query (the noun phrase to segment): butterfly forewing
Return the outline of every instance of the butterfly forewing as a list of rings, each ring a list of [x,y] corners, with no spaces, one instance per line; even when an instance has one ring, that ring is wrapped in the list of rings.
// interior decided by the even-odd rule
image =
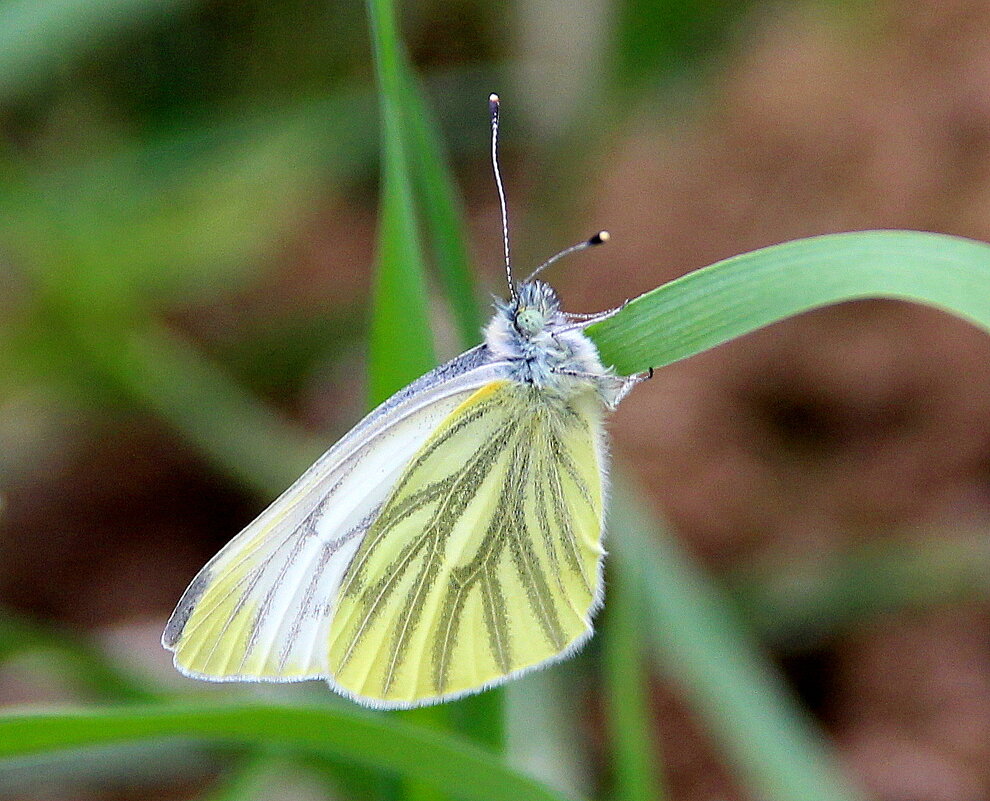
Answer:
[[[359,547],[344,577],[329,635],[329,668],[335,688],[381,706],[407,706],[446,698],[481,688],[567,652],[591,633],[590,615],[600,593],[602,491],[601,406],[592,387],[566,399],[505,379],[482,387],[448,416],[409,463]]]
[[[257,519],[226,546],[199,573],[182,598],[165,631],[162,643],[175,652],[175,663],[184,673],[213,680],[294,680],[329,677],[328,652],[330,622],[344,573],[400,476],[434,430],[481,385],[487,385],[500,369],[497,364],[479,365],[479,355],[471,351],[389,401],[323,457]]]

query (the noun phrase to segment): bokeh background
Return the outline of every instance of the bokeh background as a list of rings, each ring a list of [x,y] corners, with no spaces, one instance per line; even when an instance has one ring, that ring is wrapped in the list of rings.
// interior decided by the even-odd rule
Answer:
[[[328,445],[362,415],[367,395],[363,369],[377,215],[379,128],[365,7],[361,3],[242,0],[2,0],[0,18],[0,658],[4,632],[52,631],[104,656],[140,686],[187,689],[158,644],[161,627],[192,574],[265,503],[228,464],[241,458],[247,475],[311,454],[312,439],[286,440],[281,454],[252,452],[246,436],[261,403]],[[502,149],[516,263],[529,266],[602,227],[613,234],[608,247],[565,261],[548,274],[573,312],[608,308],[716,259],[795,237],[867,228],[915,228],[990,240],[990,3],[980,0],[766,3],[704,0],[522,0],[504,5],[465,0],[401,3],[404,40],[436,113],[463,197],[476,275],[485,292],[502,293],[498,209],[488,158],[487,94],[499,90],[503,101]],[[637,477],[647,501],[722,588],[830,739],[854,784],[882,801],[980,801],[990,788],[990,338],[933,309],[869,300],[806,314],[662,370],[628,399],[613,420],[616,458]],[[223,758],[175,749],[153,760],[64,761],[44,777],[23,768],[0,777],[0,798],[205,798]],[[684,801],[749,798],[674,683],[658,673],[651,685],[658,752],[670,798]],[[36,652],[0,660],[0,705],[90,701],[88,688]],[[592,788],[609,769],[601,742],[601,711],[592,682],[572,704],[586,750],[580,780]],[[279,799],[333,797],[303,772],[277,785]],[[456,353],[456,322],[439,302],[435,320],[442,354]],[[226,453],[218,454],[196,432],[215,424],[230,430]],[[217,370],[242,392],[221,397],[211,382]]]

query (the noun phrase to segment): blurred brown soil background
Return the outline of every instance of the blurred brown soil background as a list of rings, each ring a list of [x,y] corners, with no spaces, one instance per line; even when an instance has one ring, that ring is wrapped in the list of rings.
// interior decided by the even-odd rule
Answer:
[[[886,2],[868,16],[874,27],[854,31],[811,10],[784,5],[748,20],[750,31],[689,119],[661,128],[645,116],[616,136],[603,182],[587,192],[589,226],[607,225],[614,241],[597,257],[608,273],[571,266],[552,275],[572,310],[605,308],[718,258],[800,236],[865,228],[916,228],[990,240],[990,1]],[[624,404],[612,423],[618,456],[632,465],[683,543],[718,575],[770,557],[810,564],[874,539],[921,539],[987,531],[990,520],[990,337],[935,310],[873,300],[810,313],[663,370]],[[0,597],[17,608],[82,629],[165,618],[190,575],[255,512],[257,502],[208,469],[169,432],[145,418],[74,433],[60,461],[42,466],[9,497],[7,528],[20,534],[0,540]],[[885,801],[979,801],[990,797],[990,609],[976,603],[878,617],[783,656],[780,663],[838,743],[851,775],[875,798]],[[283,313],[268,300],[280,295],[286,306],[362,297],[367,280],[346,270],[369,262],[374,226],[370,211],[335,205],[313,219],[305,240],[289,244],[262,286],[227,309],[200,310],[212,319],[178,321],[207,340],[232,319]],[[674,800],[744,799],[701,727],[668,684],[658,680],[655,695],[662,751]],[[284,404],[305,423],[341,430],[360,413],[363,390],[343,367]],[[0,702],[37,698],[41,690],[0,680]],[[494,232],[475,238],[479,260],[497,270]],[[472,229],[490,231],[495,206],[472,209]]]

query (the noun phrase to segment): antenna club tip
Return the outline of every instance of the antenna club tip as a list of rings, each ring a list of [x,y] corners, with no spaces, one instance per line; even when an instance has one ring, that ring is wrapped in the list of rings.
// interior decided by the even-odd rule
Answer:
[[[606,230],[602,230],[591,237],[588,241],[590,245],[594,246],[606,243],[610,240],[610,233]]]
[[[500,99],[498,95],[494,92],[489,95],[489,104],[496,106],[500,103]]]

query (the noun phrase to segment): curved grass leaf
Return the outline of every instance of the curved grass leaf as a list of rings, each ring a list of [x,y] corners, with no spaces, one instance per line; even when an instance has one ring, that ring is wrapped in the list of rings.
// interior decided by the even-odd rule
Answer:
[[[247,705],[216,707],[203,706],[177,707],[150,706],[90,711],[10,715],[0,718],[0,758],[46,755],[87,746],[168,738],[178,738],[263,746],[286,746],[396,772],[433,786],[459,799],[561,801],[562,796],[506,767],[498,757],[474,745],[416,727],[388,717],[347,709],[310,708]]]
[[[777,321],[811,309],[848,300],[883,297],[914,301],[942,309],[990,329],[990,245],[947,235],[910,231],[868,231],[821,236],[793,241],[733,257],[688,274],[634,300],[613,317],[586,330],[596,343],[606,364],[613,364],[620,374],[630,374],[677,361]]]

